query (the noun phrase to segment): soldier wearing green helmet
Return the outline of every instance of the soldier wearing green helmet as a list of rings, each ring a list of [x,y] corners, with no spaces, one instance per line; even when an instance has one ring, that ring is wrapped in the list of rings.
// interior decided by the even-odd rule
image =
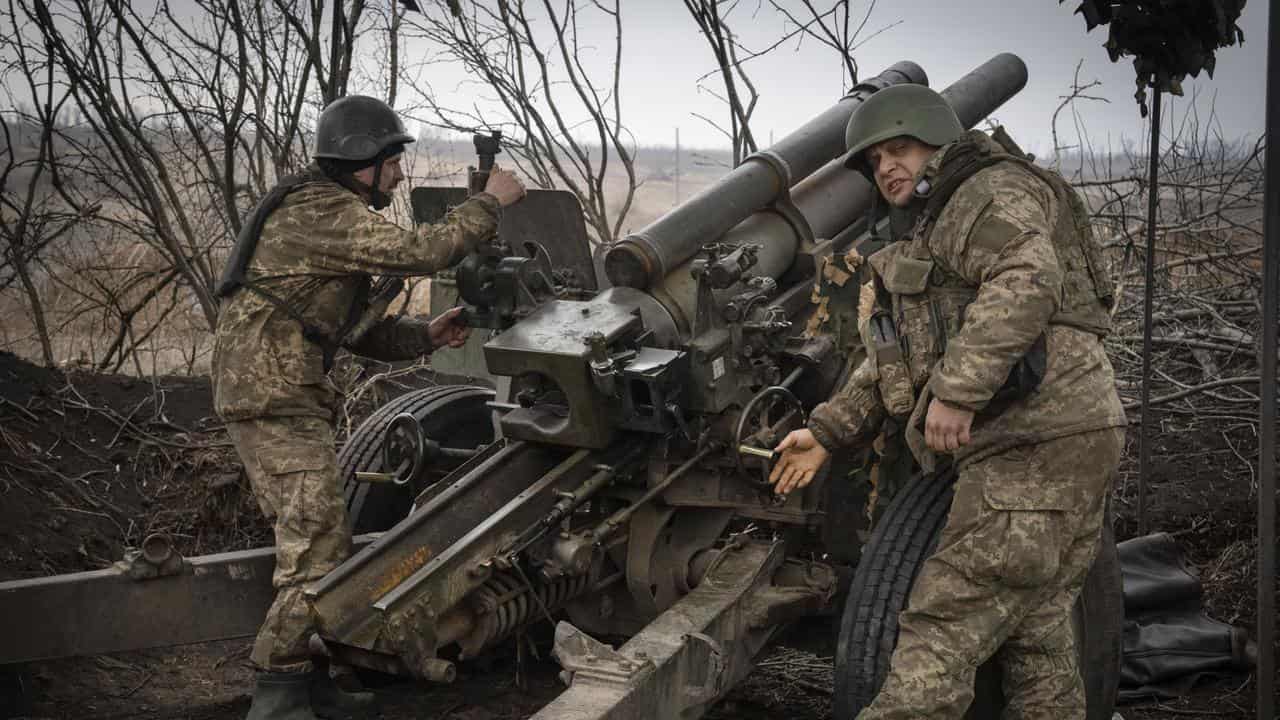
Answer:
[[[789,434],[777,448],[783,453],[773,472],[776,490],[784,493],[807,484],[833,451],[866,443],[888,425],[899,427],[913,457],[928,472],[947,462],[957,470],[955,498],[937,549],[923,565],[899,620],[899,638],[882,691],[858,720],[961,718],[973,699],[976,667],[995,655],[1002,666],[1007,717],[1084,720],[1086,708],[1070,614],[1099,544],[1107,492],[1123,448],[1125,418],[1101,339],[1110,329],[1111,294],[1105,262],[1082,201],[1060,175],[1036,166],[999,127],[993,134],[965,130],[942,95],[920,85],[899,85],[880,90],[855,110],[848,124],[846,166],[867,176],[901,219],[895,241],[865,259],[871,278],[858,303],[858,327],[869,350],[892,328],[897,343],[878,343],[840,391],[812,412],[807,428]]]
[[[340,685],[313,664],[309,643],[313,632],[312,610],[304,586],[328,573],[348,556],[351,537],[334,445],[334,408],[342,401],[327,376],[338,348],[386,361],[415,359],[443,346],[459,347],[469,334],[456,308],[432,320],[384,316],[388,302],[400,291],[402,277],[427,274],[454,265],[496,232],[501,209],[525,196],[524,186],[512,173],[494,167],[484,191],[461,203],[441,221],[406,230],[373,211],[389,205],[392,191],[405,177],[401,165],[404,146],[413,141],[392,107],[372,97],[351,96],[332,101],[318,117],[311,166],[280,181],[247,216],[217,290],[221,303],[216,329],[212,373],[215,410],[223,420],[264,514],[273,521],[276,541],[275,599],[255,641],[251,658],[259,670],[248,720],[307,720],[370,711],[371,694]]]
[[[957,140],[964,135],[965,130],[951,107],[941,95],[926,86],[915,84],[901,84],[888,87],[877,93],[853,114],[846,128],[846,145],[848,152],[845,162],[846,167],[858,170],[875,182],[865,152],[871,147],[896,138],[911,138],[935,149]]]

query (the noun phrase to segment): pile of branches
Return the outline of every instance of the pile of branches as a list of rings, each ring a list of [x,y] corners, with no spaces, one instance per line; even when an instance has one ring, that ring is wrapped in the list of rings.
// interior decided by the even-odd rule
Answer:
[[[1225,433],[1225,457],[1215,459],[1228,472],[1252,478],[1259,405],[1262,223],[1264,138],[1251,143],[1226,143],[1209,124],[1203,125],[1192,114],[1162,151],[1158,218],[1156,228],[1151,407],[1165,421],[1155,434],[1166,447],[1177,447],[1177,433]],[[1137,422],[1141,394],[1147,182],[1145,156],[1120,158],[1123,167],[1085,167],[1076,177],[1077,186],[1092,207],[1097,230],[1111,258],[1118,300],[1113,316],[1115,328],[1107,343],[1120,393],[1132,421]]]

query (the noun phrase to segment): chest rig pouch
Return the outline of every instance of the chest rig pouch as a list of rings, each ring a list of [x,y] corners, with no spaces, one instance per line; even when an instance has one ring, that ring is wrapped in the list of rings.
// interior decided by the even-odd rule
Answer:
[[[888,413],[900,417],[910,413],[914,406],[916,394],[926,383],[934,366],[946,352],[948,341],[958,333],[963,323],[964,310],[976,295],[976,289],[950,283],[934,260],[916,242],[900,242],[870,258],[876,277],[879,310],[868,325],[868,342],[878,349],[876,367],[880,392]]]
[[[933,369],[945,354],[949,343],[963,328],[966,308],[975,299],[977,289],[961,283],[929,258],[915,257],[908,252],[915,243],[904,243],[888,249],[898,251],[871,258],[877,270],[876,282],[882,290],[878,309],[864,328],[869,353],[872,357],[878,385],[886,410],[892,416],[902,418],[913,411],[919,392],[928,381]],[[1042,332],[1023,357],[1015,364],[1005,382],[989,402],[988,409],[995,410],[1034,392],[1044,378],[1047,364],[1046,336]]]

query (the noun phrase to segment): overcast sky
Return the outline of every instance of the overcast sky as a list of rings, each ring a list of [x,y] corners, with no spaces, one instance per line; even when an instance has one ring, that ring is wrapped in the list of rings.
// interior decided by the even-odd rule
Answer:
[[[997,117],[1027,149],[1038,154],[1051,151],[1050,119],[1062,96],[1068,92],[1077,63],[1082,60],[1081,82],[1102,81],[1091,93],[1111,102],[1083,102],[1078,106],[1090,138],[1118,149],[1124,140],[1143,144],[1146,125],[1133,98],[1135,87],[1131,58],[1112,64],[1104,48],[1105,26],[1086,34],[1082,17],[1073,13],[1078,0],[891,0],[879,0],[862,36],[883,30],[854,53],[866,78],[897,61],[909,58],[924,67],[934,88],[941,89],[998,52],[1015,52],[1030,69],[1027,88],[997,112]],[[723,119],[724,106],[696,85],[696,78],[714,68],[711,53],[680,0],[623,0],[623,120],[642,144],[671,144],[678,125],[684,146],[725,146],[723,135],[691,114],[695,112]],[[1267,1],[1251,0],[1239,22],[1246,35],[1246,44],[1219,50],[1215,78],[1187,79],[1184,98],[1166,97],[1165,118],[1180,121],[1194,101],[1204,122],[1216,104],[1216,119],[1227,139],[1261,134],[1264,118]],[[834,102],[841,93],[841,73],[833,51],[809,39],[797,50],[793,42],[747,65],[761,97],[752,125],[762,146],[772,133],[779,138]],[[764,0],[743,0],[729,19],[747,47],[764,47],[783,33],[782,20]],[[1068,112],[1059,118],[1059,133],[1074,140],[1075,132]],[[703,83],[719,91],[718,79],[711,78]],[[866,4],[854,2],[855,12],[865,12]],[[612,48],[601,48],[603,61]]]
[[[1042,156],[1051,151],[1051,117],[1070,87],[1078,62],[1081,82],[1102,81],[1088,92],[1110,102],[1079,101],[1080,119],[1096,149],[1121,148],[1125,142],[1145,146],[1146,125],[1134,100],[1135,83],[1131,57],[1112,64],[1104,47],[1106,26],[1086,34],[1083,18],[1073,13],[1080,0],[900,0],[877,0],[854,53],[862,77],[871,77],[898,60],[914,60],[928,72],[931,86],[941,90],[997,53],[1012,52],[1022,57],[1029,69],[1028,86],[995,114],[1025,148]],[[641,145],[673,145],[677,126],[685,147],[726,147],[726,137],[694,114],[725,120],[725,106],[706,89],[723,92],[719,77],[711,75],[698,88],[698,79],[716,68],[711,52],[681,0],[620,0],[623,30],[622,119]],[[1165,106],[1166,130],[1196,109],[1203,123],[1216,122],[1227,139],[1257,138],[1264,124],[1267,0],[1249,0],[1240,21],[1246,43],[1219,50],[1215,77],[1187,78],[1184,97],[1168,97]],[[839,99],[843,89],[841,68],[834,51],[811,39],[789,43],[745,64],[761,96],[751,125],[761,146],[792,131]],[[759,50],[775,42],[790,29],[768,0],[739,0],[727,19],[746,47]],[[422,75],[448,107],[483,106],[487,90],[470,79],[455,65],[431,64]],[[585,46],[583,64],[604,81],[613,59],[613,27],[585,2],[578,2],[584,9],[579,42]],[[1057,125],[1063,142],[1075,142],[1074,118],[1064,110]],[[406,57],[433,57],[432,50],[409,41]],[[856,22],[871,4],[865,0],[851,0]],[[385,61],[371,45],[363,61],[378,66]],[[413,102],[406,87],[399,105],[406,110]],[[799,0],[777,0],[786,7],[799,8]],[[829,8],[834,0],[813,0],[819,8]],[[568,112],[577,101],[566,88]]]

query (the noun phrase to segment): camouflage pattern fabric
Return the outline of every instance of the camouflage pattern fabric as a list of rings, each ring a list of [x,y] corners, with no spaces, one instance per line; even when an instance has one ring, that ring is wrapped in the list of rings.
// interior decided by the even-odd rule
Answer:
[[[867,441],[876,434],[886,415],[875,384],[877,377],[871,359],[865,359],[831,399],[818,405],[809,416],[808,427],[818,442],[833,452]]]
[[[482,192],[456,207],[442,222],[405,230],[368,209],[357,195],[337,184],[329,181],[306,184],[288,195],[267,220],[245,278],[284,301],[317,329],[331,336],[338,334],[372,274],[391,276],[421,275],[441,270],[461,260],[469,250],[496,232],[500,208],[495,198]],[[243,287],[222,304],[216,329],[213,362],[214,407],[224,422],[268,416],[308,416],[331,418],[336,396],[326,377],[321,346],[304,338],[299,322],[261,296]],[[382,360],[411,359],[431,352],[425,321],[390,317],[374,326],[352,351]]]
[[[306,672],[312,668],[308,641],[316,626],[312,608],[304,593],[306,584],[319,579],[338,566],[349,555],[351,539],[335,451],[333,432],[327,420],[308,416],[290,416],[228,422],[226,426],[265,516],[275,524],[276,565],[272,581],[278,592],[255,641],[250,659],[261,669],[274,672]]]
[[[863,352],[858,328],[857,307],[865,259],[855,247],[846,252],[820,257],[810,301],[815,307],[804,329],[805,336],[811,337],[821,333],[835,338],[837,350],[853,361]]]
[[[896,423],[888,421],[872,443],[874,463],[867,474],[871,486],[865,507],[865,514],[873,528],[888,509],[893,499],[919,471],[914,458],[902,435],[902,427]]]
[[[1123,450],[1123,431],[1115,428],[1082,433],[1005,451],[968,464],[959,474],[953,504],[935,553],[922,566],[899,622],[898,644],[891,658],[889,673],[878,697],[857,716],[857,720],[960,719],[973,700],[976,668],[998,652],[1003,672],[1004,717],[1031,720],[1069,720],[1085,718],[1085,699],[1075,648],[1070,613],[1097,550],[1109,482]]]
[[[961,718],[972,700],[976,666],[999,651],[1011,718],[1083,718],[1083,692],[1075,664],[1070,612],[1096,550],[1108,484],[1122,449],[1125,419],[1101,340],[1109,326],[1105,273],[1080,203],[1065,182],[1015,156],[981,133],[971,133],[934,153],[915,179],[918,188],[956,187],[940,211],[920,213],[908,236],[867,258],[874,280],[864,291],[878,313],[888,311],[897,332],[900,356],[887,348],[846,382],[845,387],[811,413],[808,426],[817,440],[832,451],[866,441],[883,429],[905,426],[903,434],[882,438],[882,446],[904,442],[922,468],[932,470],[936,459],[923,442],[923,423],[931,400],[975,412],[970,442],[952,457],[959,472],[955,500],[936,553],[926,561],[900,620],[901,636],[881,695],[858,718]],[[1046,348],[1046,370],[1037,390],[1010,400],[994,401],[1015,366],[1043,334]],[[961,159],[976,156],[1000,153],[1008,161],[985,162],[956,185]],[[884,479],[878,469],[873,514],[904,468],[896,466]],[[867,327],[875,312],[859,314],[869,346]]]
[[[955,453],[959,465],[1016,446],[1126,424],[1114,383],[1114,375],[1098,334],[1082,328],[1102,325],[1107,317],[1096,295],[1072,202],[1036,172],[1012,160],[986,167],[962,182],[933,224],[919,223],[911,236],[872,255],[868,262],[889,294],[915,403],[906,437],[922,466],[931,470],[934,459],[923,445],[921,424],[930,398],[976,412],[970,443]],[[884,417],[872,407],[878,400],[870,387],[846,387],[812,412],[809,427],[823,444],[833,449],[867,436]],[[998,408],[990,404],[1012,369],[1042,332],[1046,337],[1048,368],[1037,392]],[[947,146],[934,153],[916,181],[935,181],[946,170]]]
[[[252,659],[261,669],[277,672],[305,671],[311,667],[307,643],[314,626],[313,612],[303,592],[305,584],[324,576],[346,558],[351,540],[330,424],[338,397],[325,372],[322,347],[305,337],[299,320],[260,295],[242,286],[222,304],[215,334],[213,373],[215,410],[224,421],[265,515],[274,521],[277,556],[273,581],[278,593],[254,645]],[[245,277],[284,302],[312,326],[331,337],[337,335],[368,288],[371,274],[394,276],[427,274],[458,262],[472,248],[496,232],[500,208],[495,197],[482,193],[457,206],[442,223],[405,230],[369,210],[358,196],[334,182],[309,182],[290,193],[267,219]],[[425,319],[387,318],[374,325],[350,350],[384,360],[410,359],[432,352]]]

